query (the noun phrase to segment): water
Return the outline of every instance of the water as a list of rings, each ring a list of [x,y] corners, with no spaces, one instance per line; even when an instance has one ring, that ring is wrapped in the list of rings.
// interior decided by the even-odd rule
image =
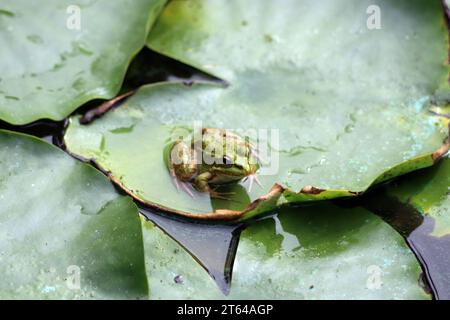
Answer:
[[[37,121],[30,124],[18,126],[12,125],[0,120],[0,129],[3,129],[27,134],[35,136],[43,139],[58,146],[63,134],[64,125],[64,121],[56,122],[57,121],[45,120]]]
[[[239,240],[240,234],[243,228],[243,224],[229,225],[200,224],[192,221],[179,220],[159,214],[147,208],[140,207],[140,211],[147,219],[151,221],[178,243],[205,269],[214,280],[222,292],[227,295],[230,291],[233,265]],[[177,283],[181,283],[183,279],[177,276],[174,280]]]

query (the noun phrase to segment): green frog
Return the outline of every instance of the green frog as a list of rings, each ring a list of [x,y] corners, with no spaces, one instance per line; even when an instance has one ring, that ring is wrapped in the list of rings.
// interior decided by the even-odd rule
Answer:
[[[201,139],[187,141],[179,140],[174,142],[169,145],[165,160],[171,175],[178,190],[182,188],[190,195],[194,197],[192,192],[186,184],[191,184],[198,192],[208,192],[211,197],[226,199],[232,193],[220,193],[215,190],[218,186],[231,183],[236,183],[245,178],[249,178],[249,190],[250,192],[254,181],[261,185],[256,176],[256,172],[260,167],[256,150],[247,138],[243,138],[237,134],[225,129],[209,128],[202,128]]]

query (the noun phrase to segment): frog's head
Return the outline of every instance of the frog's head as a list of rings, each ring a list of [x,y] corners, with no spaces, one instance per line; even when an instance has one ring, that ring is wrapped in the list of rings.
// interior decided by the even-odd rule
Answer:
[[[216,175],[221,175],[241,179],[247,176],[252,175],[259,169],[259,165],[255,150],[247,137],[244,138],[232,132],[222,129],[212,129],[203,129],[202,150],[204,157],[209,157],[214,161],[206,161],[209,165]]]

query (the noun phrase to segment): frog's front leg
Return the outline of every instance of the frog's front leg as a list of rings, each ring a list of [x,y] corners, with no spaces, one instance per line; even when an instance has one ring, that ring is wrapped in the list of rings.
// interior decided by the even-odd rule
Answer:
[[[213,174],[209,172],[204,172],[196,177],[193,183],[194,186],[198,191],[203,192],[207,192],[211,193],[213,191],[210,186],[209,183],[209,181],[213,178]]]
[[[198,191],[203,192],[207,192],[210,194],[211,198],[215,198],[227,200],[230,200],[230,196],[234,194],[234,192],[218,192],[210,186],[209,182],[213,179],[214,175],[212,173],[208,172],[204,172],[196,177],[193,183],[194,186]]]
[[[195,163],[195,159],[196,155],[195,150],[192,150],[185,142],[180,141],[177,142],[171,147],[170,152],[168,164],[170,174],[177,189],[178,190],[182,189],[186,192],[192,197],[194,197],[194,195],[191,191],[187,183],[193,179],[197,172],[197,167]]]

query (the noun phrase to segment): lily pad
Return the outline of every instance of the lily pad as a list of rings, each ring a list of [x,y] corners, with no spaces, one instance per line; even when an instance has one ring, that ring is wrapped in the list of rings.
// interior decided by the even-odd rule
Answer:
[[[283,210],[274,217],[253,223],[241,235],[235,262],[230,294],[225,297],[214,282],[189,254],[182,249],[178,244],[149,222],[143,221],[143,230],[146,258],[146,268],[149,281],[150,299],[328,299],[430,299],[429,295],[425,293],[418,283],[421,270],[415,258],[400,235],[378,217],[363,209],[343,209],[330,204],[321,204],[305,208]]]
[[[5,299],[129,299],[144,298],[148,295],[147,281],[144,264],[142,234],[136,207],[128,197],[118,196],[111,184],[103,175],[90,166],[78,162],[48,143],[33,137],[0,130],[0,235],[0,272],[2,276],[0,283],[0,298]]]
[[[0,119],[15,124],[24,124],[43,118],[61,120],[82,104],[96,98],[110,99],[118,92],[130,60],[144,45],[150,27],[165,3],[165,0],[122,0],[118,1],[98,0],[83,0],[75,2],[67,0],[47,0],[43,2],[33,2],[22,0],[4,0],[0,5],[0,37],[2,45],[0,56]]]
[[[303,91],[312,95],[307,89],[315,89],[316,93],[327,93],[330,99],[334,93],[348,93],[352,96],[378,97],[383,103],[387,95],[392,96],[395,91],[402,103],[409,90],[424,86],[429,88],[444,76],[443,63],[447,61],[446,48],[446,30],[441,2],[426,3],[420,0],[402,0],[393,2],[388,0],[339,1],[327,0],[318,3],[314,0],[282,1],[271,0],[263,3],[257,0],[244,1],[232,0],[196,0],[191,1],[171,1],[162,12],[148,38],[147,45],[152,49],[232,82],[236,80],[267,75],[254,85],[265,84],[268,88],[272,83],[275,91],[280,85],[277,78],[294,77]],[[424,54],[421,46],[426,40],[428,53]]]
[[[381,30],[370,30],[366,26],[368,1],[289,1],[280,6],[279,2],[238,1],[214,1],[173,1],[164,10],[149,38],[149,45],[153,49],[221,77],[229,82],[228,88],[200,81],[188,86],[177,83],[165,83],[143,87],[119,107],[89,125],[80,125],[77,117],[72,117],[65,136],[68,150],[78,156],[93,160],[135,199],[149,205],[190,217],[202,219],[248,219],[290,202],[304,202],[356,195],[376,184],[413,170],[433,165],[449,148],[447,123],[430,111],[448,90],[447,35],[440,4],[420,1],[378,1],[383,13]],[[236,194],[230,201],[212,199],[206,194],[196,193],[193,200],[187,193],[177,191],[163,161],[163,149],[173,137],[194,128],[198,121],[202,127],[222,128],[245,132],[257,144],[263,164],[260,174],[262,188],[254,188],[250,193],[247,182],[225,189]],[[431,43],[425,53],[422,43]]]

